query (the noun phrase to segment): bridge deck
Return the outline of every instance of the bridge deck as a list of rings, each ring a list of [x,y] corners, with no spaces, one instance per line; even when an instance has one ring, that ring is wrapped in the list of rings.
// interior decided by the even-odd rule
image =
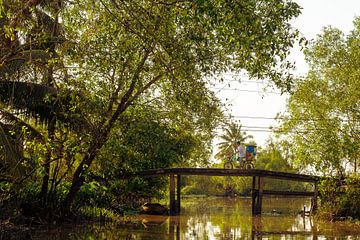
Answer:
[[[251,176],[272,178],[279,179],[295,181],[310,182],[317,182],[319,179],[319,177],[315,176],[301,174],[282,172],[270,171],[266,170],[254,169],[245,170],[241,169],[232,169],[210,168],[169,168],[165,169],[158,169],[143,171],[136,174],[136,176],[149,177],[159,176],[180,175],[195,175],[218,176]]]

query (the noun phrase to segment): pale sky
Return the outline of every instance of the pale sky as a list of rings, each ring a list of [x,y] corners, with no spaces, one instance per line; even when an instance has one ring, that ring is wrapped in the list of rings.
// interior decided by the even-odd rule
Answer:
[[[241,83],[234,81],[229,85],[220,86],[217,90],[217,95],[224,103],[228,104],[229,114],[232,114],[236,120],[240,120],[248,134],[253,135],[258,145],[264,145],[270,134],[266,128],[272,125],[276,125],[274,118],[277,113],[285,111],[286,107],[286,97],[275,93],[279,90],[273,89],[268,89],[268,93],[262,91],[265,84],[257,81],[250,82],[245,77],[228,74],[224,77],[229,81],[237,77],[244,81]],[[313,39],[322,32],[323,27],[331,25],[340,29],[346,34],[353,29],[353,21],[356,16],[360,16],[360,0],[295,0],[299,5],[303,7],[302,13],[298,18],[293,21],[293,26],[297,28],[309,40]],[[302,54],[298,49],[294,49],[290,59],[296,63],[298,76],[307,72],[307,67]]]

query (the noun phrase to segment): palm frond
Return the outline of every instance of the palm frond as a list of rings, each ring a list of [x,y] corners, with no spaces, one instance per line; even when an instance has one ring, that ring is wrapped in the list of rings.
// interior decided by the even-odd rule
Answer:
[[[19,163],[22,161],[23,157],[20,150],[21,147],[19,141],[12,136],[9,131],[8,126],[0,122],[0,172],[1,176],[8,175],[6,176],[19,177],[24,174],[25,170],[23,166]]]
[[[34,49],[32,50],[25,50],[18,52],[14,55],[5,59],[0,66],[0,78],[4,78],[4,77],[13,75],[16,72],[29,62],[38,63],[42,64],[42,65],[46,64],[49,60],[50,56],[48,52],[44,50],[38,50]]]
[[[42,123],[47,124],[53,119],[57,120],[64,123],[68,123],[70,128],[77,130],[88,130],[90,126],[89,122],[84,118],[79,109],[77,109],[77,112],[72,111],[74,104],[74,95],[85,101],[85,97],[71,91],[66,91],[65,93],[61,93],[56,89],[48,86],[32,83],[24,82],[0,81],[0,102],[4,103],[16,111],[16,113],[21,113],[38,120]]]
[[[7,124],[5,123],[10,124],[14,126],[14,130],[18,132],[18,131],[22,131],[25,127],[26,129],[26,130],[29,135],[29,137],[39,140],[40,142],[44,142],[44,138],[42,134],[32,126],[21,119],[17,117],[13,114],[3,109],[0,109],[0,120],[1,122]]]
[[[27,115],[31,115],[37,118],[39,117],[41,121],[45,121],[53,118],[54,112],[54,106],[49,103],[49,100],[55,98],[57,93],[56,89],[42,85],[31,83],[22,82],[0,81],[0,101],[8,105],[22,113]]]
[[[235,151],[234,148],[234,144],[238,141],[242,142],[243,143],[248,139],[253,137],[251,135],[247,135],[246,132],[241,130],[242,126],[241,124],[237,124],[233,122],[229,122],[223,129],[223,133],[218,137],[223,141],[217,143],[218,151],[214,157],[220,160],[224,159],[230,155]]]

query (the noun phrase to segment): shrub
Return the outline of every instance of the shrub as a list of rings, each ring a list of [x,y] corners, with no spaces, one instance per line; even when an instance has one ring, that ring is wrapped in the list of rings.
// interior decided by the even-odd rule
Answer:
[[[360,219],[360,181],[359,177],[348,177],[344,179],[329,179],[322,181],[319,188],[320,194],[321,205],[319,213],[320,216],[329,220],[338,220],[348,218],[356,219]]]

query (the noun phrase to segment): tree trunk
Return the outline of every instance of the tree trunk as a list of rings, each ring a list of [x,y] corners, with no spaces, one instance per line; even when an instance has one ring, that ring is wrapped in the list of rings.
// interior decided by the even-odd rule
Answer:
[[[67,216],[70,212],[71,206],[75,199],[76,195],[85,181],[84,174],[88,170],[99,151],[103,146],[106,142],[113,126],[123,112],[127,109],[129,105],[133,100],[139,96],[139,94],[132,95],[134,91],[137,80],[142,69],[151,52],[151,49],[155,46],[151,45],[151,47],[145,51],[145,53],[143,57],[139,63],[131,83],[128,89],[121,99],[121,100],[115,111],[108,121],[104,121],[102,126],[98,128],[100,134],[93,135],[93,140],[88,149],[88,150],[80,164],[77,168],[73,176],[72,184],[69,192],[66,197],[62,203],[61,208],[61,213],[63,218]],[[155,81],[161,78],[161,74],[159,77],[154,78],[151,84],[148,85],[147,88],[151,86]]]
[[[40,193],[40,197],[41,201],[46,202],[47,198],[49,181],[50,171],[50,164],[51,160],[52,150],[51,148],[48,148],[46,155],[46,157],[44,167],[44,174],[42,182],[41,192]],[[54,138],[55,131],[55,127],[56,121],[54,117],[52,120],[50,120],[48,128],[48,133],[50,141],[52,142]]]
[[[75,199],[76,195],[84,183],[85,179],[84,175],[91,165],[96,156],[98,152],[105,143],[107,139],[107,135],[106,135],[91,144],[88,150],[83,159],[79,165],[76,169],[73,176],[72,183],[70,190],[66,197],[62,203],[61,207],[61,211],[62,217],[66,217],[70,212],[70,209],[72,204]]]
[[[354,172],[356,175],[357,171],[357,160],[355,157],[354,164]]]
[[[113,125],[120,115],[124,112],[127,107],[124,100],[124,103],[120,104],[117,110],[112,117],[107,125],[104,126],[100,134],[93,136],[93,141],[90,145],[86,154],[74,173],[71,187],[69,192],[66,197],[62,203],[61,208],[61,213],[63,218],[67,216],[70,212],[71,206],[75,199],[76,195],[85,181],[84,174],[90,167],[93,161],[97,155],[99,151],[107,141],[109,135]]]

